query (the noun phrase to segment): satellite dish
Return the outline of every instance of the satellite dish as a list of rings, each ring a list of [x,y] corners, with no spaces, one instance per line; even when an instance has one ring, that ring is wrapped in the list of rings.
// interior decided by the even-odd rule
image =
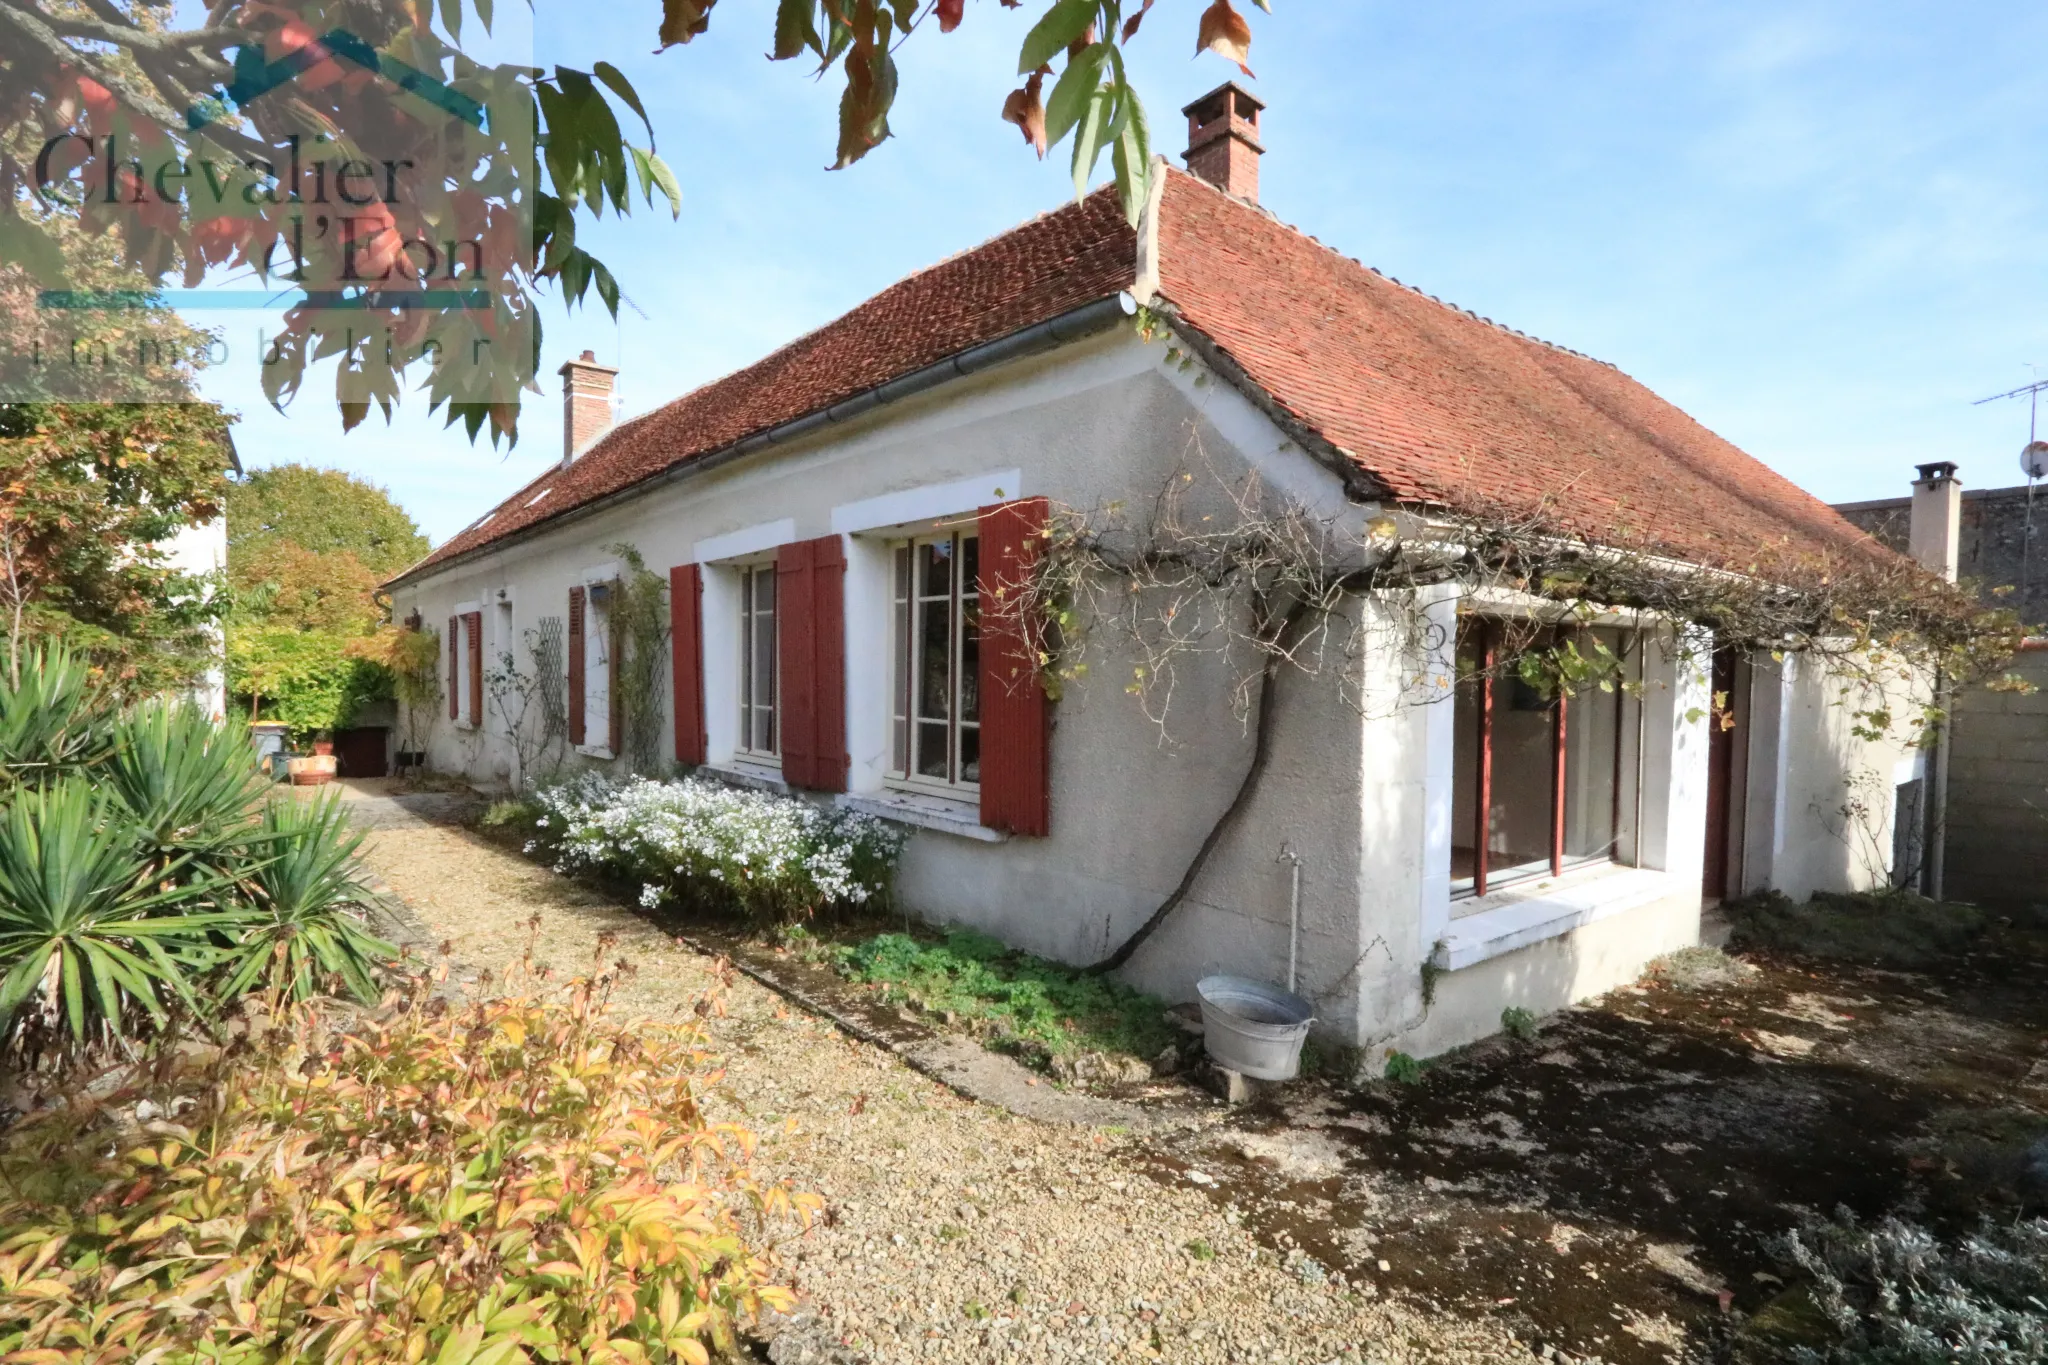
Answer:
[[[2023,471],[2030,480],[2048,477],[2048,441],[2034,440],[2024,447],[2020,456],[2020,464]]]

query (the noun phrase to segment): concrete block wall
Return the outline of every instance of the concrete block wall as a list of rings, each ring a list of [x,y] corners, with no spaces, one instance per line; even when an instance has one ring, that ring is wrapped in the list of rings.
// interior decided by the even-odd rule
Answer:
[[[2012,669],[2038,689],[2030,694],[1976,690],[1958,699],[1951,742],[1945,890],[1952,897],[1984,903],[2048,902],[2048,650],[2019,654]]]

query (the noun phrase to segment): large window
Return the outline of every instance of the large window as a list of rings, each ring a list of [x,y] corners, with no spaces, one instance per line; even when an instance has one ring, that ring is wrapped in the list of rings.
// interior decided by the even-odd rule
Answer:
[[[1624,772],[1625,720],[1633,705],[1623,684],[1634,679],[1642,663],[1636,634],[1608,628],[1567,629],[1538,636],[1532,648],[1570,644],[1582,655],[1610,654],[1620,665],[1573,690],[1545,691],[1514,676],[1487,678],[1500,661],[1502,625],[1482,618],[1468,618],[1459,630],[1459,684],[1455,699],[1452,864],[1453,894],[1480,896],[1519,879],[1558,875],[1569,867],[1613,859],[1624,820],[1623,795],[1634,786],[1634,774]]]
[[[974,535],[949,534],[919,539],[897,547],[894,554],[893,729],[892,776],[912,783],[972,787],[980,781],[978,684],[980,634],[977,597],[978,541]]]
[[[740,677],[737,751],[754,757],[773,758],[779,753],[776,605],[776,568],[772,563],[740,569]]]

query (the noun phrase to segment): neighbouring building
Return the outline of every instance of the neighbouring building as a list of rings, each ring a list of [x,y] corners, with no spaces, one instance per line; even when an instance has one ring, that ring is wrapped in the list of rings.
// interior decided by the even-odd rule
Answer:
[[[1983,602],[2013,609],[2032,634],[2013,663],[2013,673],[2033,690],[1974,688],[1955,698],[1953,725],[1934,757],[1946,815],[1931,833],[1939,852],[1939,891],[1946,896],[1991,904],[2048,902],[2048,637],[2048,558],[2048,496],[2032,485],[1966,491],[1952,462],[1920,464],[1910,496],[1837,505],[1838,512],[1883,542],[1976,589]]]
[[[1228,487],[1247,476],[1328,526],[1419,525],[1443,509],[1520,511],[1559,500],[1589,524],[1629,522],[1672,557],[1719,563],[1737,548],[1786,540],[1884,555],[1839,515],[1610,366],[1458,309],[1346,258],[1279,220],[1255,200],[1260,102],[1232,83],[1189,106],[1191,174],[1161,166],[1135,230],[1107,190],[1047,214],[908,278],[761,362],[608,429],[610,370],[586,356],[563,366],[568,437],[563,459],[390,583],[396,612],[446,629],[447,712],[431,741],[431,763],[487,781],[512,776],[516,752],[484,699],[483,660],[558,637],[573,763],[620,768],[609,621],[625,542],[668,579],[673,631],[662,753],[703,774],[837,802],[911,826],[897,893],[910,910],[1073,963],[1097,961],[1161,904],[1242,782],[1255,740],[1229,697],[1236,675],[1220,657],[1185,661],[1165,735],[1125,692],[1126,659],[1048,699],[990,599],[1054,509],[1146,505],[1197,467]],[[1632,978],[1650,958],[1697,941],[1703,902],[1768,886],[1795,895],[1875,884],[1891,873],[1839,827],[1846,784],[1878,785],[1872,840],[1890,843],[1894,794],[1925,774],[1918,750],[1859,740],[1821,669],[1724,651],[1710,676],[1678,668],[1656,644],[1683,627],[1644,613],[1610,611],[1589,627],[1643,685],[1554,705],[1511,684],[1457,686],[1453,649],[1554,609],[1529,596],[1444,590],[1355,603],[1363,616],[1413,610],[1429,628],[1342,661],[1349,686],[1281,673],[1264,776],[1182,907],[1123,969],[1132,983],[1179,1001],[1216,970],[1282,981],[1298,905],[1300,985],[1332,1040],[1426,1055],[1494,1031],[1507,1005],[1543,1012]]]

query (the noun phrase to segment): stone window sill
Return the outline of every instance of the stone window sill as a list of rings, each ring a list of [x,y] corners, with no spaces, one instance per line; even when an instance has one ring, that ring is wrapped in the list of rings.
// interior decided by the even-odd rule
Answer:
[[[876,792],[842,794],[836,800],[840,806],[863,814],[987,843],[1000,843],[1008,840],[1009,834],[983,826],[980,822],[978,802],[891,789]]]
[[[575,752],[582,756],[604,760],[611,760],[616,757],[615,753],[605,745],[575,745]]]
[[[792,790],[779,769],[739,762],[726,764],[705,764],[698,767],[695,772],[739,787],[791,796]]]
[[[1682,888],[1679,880],[1662,871],[1607,865],[1512,887],[1468,904],[1472,907],[1451,921],[1432,959],[1438,968],[1455,971],[1563,934],[1677,893]]]

